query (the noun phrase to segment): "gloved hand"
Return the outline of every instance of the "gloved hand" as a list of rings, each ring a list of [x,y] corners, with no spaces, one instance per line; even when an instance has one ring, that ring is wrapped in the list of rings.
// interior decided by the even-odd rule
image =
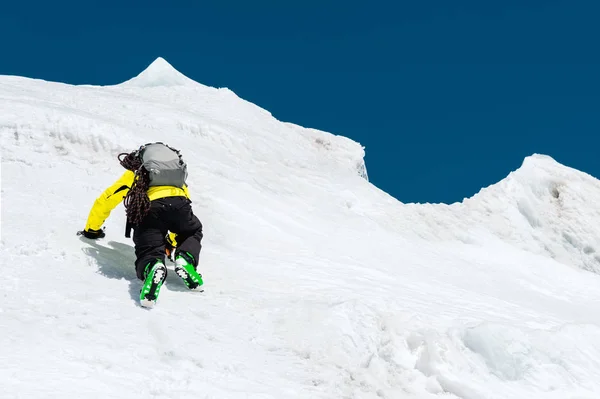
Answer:
[[[87,238],[92,239],[96,239],[105,237],[105,234],[103,229],[97,230],[90,229],[86,230],[85,229],[81,231],[80,231],[76,234],[81,235],[82,235]]]

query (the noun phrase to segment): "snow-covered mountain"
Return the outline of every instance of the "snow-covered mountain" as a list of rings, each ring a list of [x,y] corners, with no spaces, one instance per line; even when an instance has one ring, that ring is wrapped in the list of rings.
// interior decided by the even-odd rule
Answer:
[[[160,58],[138,76],[118,86],[74,86],[19,77],[0,76],[1,222],[0,398],[469,398],[600,398],[600,212],[594,203],[600,198],[600,181],[542,155],[533,155],[505,179],[458,204],[402,204],[368,182],[362,146],[346,138],[276,120],[269,112],[236,96],[231,90],[208,87],[187,78]],[[124,237],[125,215],[121,204],[106,222],[107,237],[96,242],[77,237],[95,198],[123,172],[115,156],[151,141],[164,141],[181,150],[189,166],[194,211],[205,225],[200,270],[205,277],[206,293],[189,293],[175,274],[170,272],[156,308],[148,311],[136,303],[141,283],[135,277],[132,241]]]

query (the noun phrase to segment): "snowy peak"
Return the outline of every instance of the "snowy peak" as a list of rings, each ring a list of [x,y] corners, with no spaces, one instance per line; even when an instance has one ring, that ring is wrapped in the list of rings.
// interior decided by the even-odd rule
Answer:
[[[521,166],[498,183],[483,189],[473,197],[465,200],[463,204],[470,218],[489,228],[497,237],[522,249],[551,258],[563,263],[576,266],[600,274],[600,228],[597,222],[598,214],[597,209],[592,203],[593,199],[600,197],[600,181],[588,174],[564,165],[545,155],[535,154],[525,158]]]
[[[146,69],[137,76],[121,84],[120,86],[131,87],[138,87],[142,88],[147,87],[170,87],[185,86],[198,85],[198,83],[187,77],[178,71],[162,57],[158,57],[155,61],[150,64]]]
[[[495,191],[495,195],[504,197],[507,200],[519,195],[518,191],[526,190],[540,196],[543,194],[551,194],[556,197],[559,187],[578,182],[584,183],[589,187],[594,187],[598,188],[598,181],[590,175],[562,164],[558,162],[548,155],[535,154],[525,158],[521,166],[516,170],[512,172],[504,179],[498,183],[482,190],[482,192],[489,191]]]
[[[560,163],[550,156],[541,154],[534,154],[525,158],[520,168],[513,173],[522,174],[532,173],[535,171],[544,171],[561,175],[573,173],[584,173]]]

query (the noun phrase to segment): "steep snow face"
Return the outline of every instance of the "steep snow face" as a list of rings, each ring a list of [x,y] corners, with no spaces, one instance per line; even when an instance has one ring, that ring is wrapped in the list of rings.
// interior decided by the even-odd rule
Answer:
[[[598,274],[582,271],[584,255],[593,257],[596,214],[592,205],[599,196],[597,180],[541,156],[528,157],[521,168],[474,197],[457,204],[402,204],[367,182],[363,147],[347,138],[278,121],[266,111],[226,91],[197,84],[163,85],[73,86],[14,77],[0,77],[1,194],[1,255],[0,348],[0,398],[28,397],[283,398],[595,398],[600,397],[600,295]],[[171,269],[156,308],[149,312],[137,306],[141,283],[135,278],[133,244],[123,236],[125,217],[120,205],[106,222],[107,238],[95,242],[76,237],[96,197],[123,172],[115,156],[150,141],[163,141],[181,150],[189,166],[189,183],[194,209],[205,226],[200,265],[207,287],[203,296],[189,293]],[[583,254],[565,244],[563,232],[574,230]],[[169,69],[154,81],[169,81]]]

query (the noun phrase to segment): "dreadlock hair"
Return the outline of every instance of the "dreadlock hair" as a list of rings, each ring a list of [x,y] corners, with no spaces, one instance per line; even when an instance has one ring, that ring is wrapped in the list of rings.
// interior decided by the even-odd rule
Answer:
[[[138,151],[134,151],[130,153],[120,153],[117,157],[120,163],[124,168],[134,172],[138,170],[142,166],[142,162],[138,154]]]
[[[150,201],[147,192],[150,182],[149,173],[142,165],[142,161],[137,150],[130,153],[122,153],[118,155],[118,160],[123,167],[135,173],[134,181],[124,200],[124,205],[126,209],[127,220],[134,225],[138,225],[147,214],[150,208]]]

